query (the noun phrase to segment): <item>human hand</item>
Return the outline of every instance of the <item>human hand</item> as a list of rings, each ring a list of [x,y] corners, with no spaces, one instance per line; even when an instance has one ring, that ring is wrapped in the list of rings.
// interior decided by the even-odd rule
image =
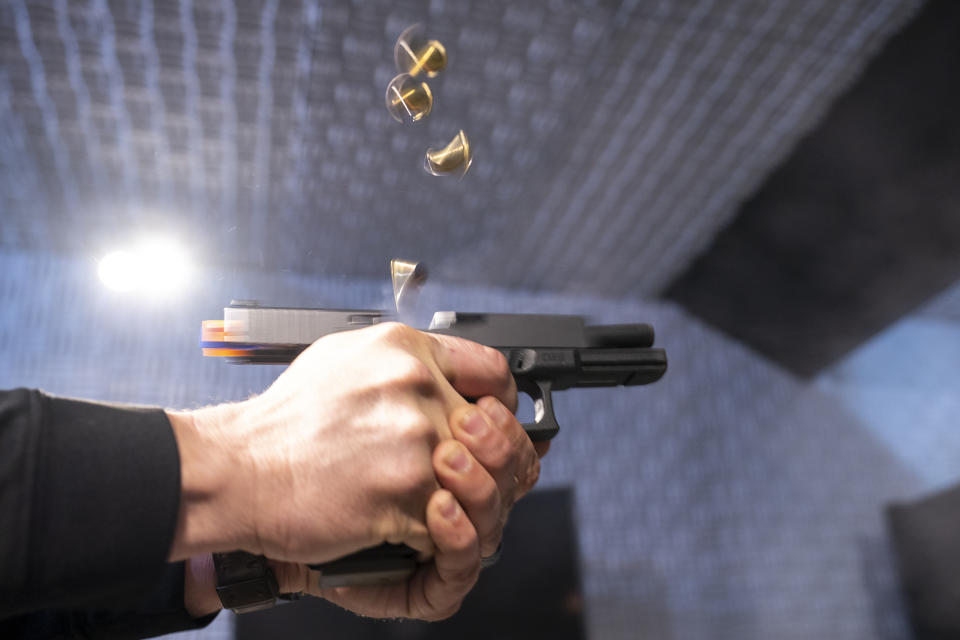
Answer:
[[[446,489],[439,489],[431,497],[426,509],[426,525],[437,549],[433,558],[422,564],[411,578],[400,584],[319,589],[317,573],[311,573],[305,564],[271,561],[281,592],[301,592],[326,598],[356,613],[377,617],[402,617],[436,620],[452,615],[475,584],[481,565],[481,556],[488,557],[496,552],[510,506],[534,485],[539,473],[539,458],[546,448],[535,448],[512,413],[493,396],[480,399],[477,406],[465,405],[454,411],[450,426],[452,432],[461,442],[446,440],[433,451],[432,459],[434,472]],[[219,608],[209,555],[191,560],[192,571],[188,575],[189,609],[199,616]]]
[[[299,593],[323,597],[361,615],[384,618],[413,618],[432,621],[445,618],[455,613],[464,598],[476,582],[480,567],[479,545],[475,529],[452,494],[442,488],[433,494],[427,506],[426,519],[429,532],[436,544],[434,557],[422,564],[408,580],[395,584],[319,589],[318,575],[304,564],[269,560],[269,564],[276,577],[280,593]],[[216,590],[216,578],[211,554],[202,554],[189,559],[185,572],[184,605],[192,616],[198,618],[219,610],[221,606]]]
[[[494,396],[486,396],[477,401],[476,412],[469,407],[459,408],[450,425],[454,439],[441,442],[434,453],[434,468],[441,486],[454,493],[474,523],[480,540],[481,557],[489,558],[498,552],[503,530],[512,506],[535,485],[540,473],[540,459],[548,450],[550,441],[533,444],[512,411]]]
[[[209,551],[240,549],[291,562],[320,563],[384,542],[404,543],[428,556],[435,551],[426,520],[442,506],[428,507],[438,486],[431,459],[437,443],[451,436],[448,419],[469,404],[462,398],[494,395],[509,407],[516,407],[516,388],[503,356],[495,350],[460,339],[423,333],[398,324],[391,323],[327,336],[308,348],[263,394],[244,402],[186,413],[169,412],[181,453],[183,500],[171,557],[172,561]]]
[[[281,591],[300,591],[325,598],[359,614],[376,617],[401,617],[435,620],[446,618],[456,612],[475,583],[481,567],[481,557],[493,556],[499,545],[503,527],[512,504],[533,486],[539,474],[539,454],[511,412],[494,397],[484,397],[476,405],[466,405],[455,410],[451,420],[451,430],[462,442],[444,440],[433,452],[433,468],[445,489],[438,489],[428,502],[426,522],[436,547],[435,557],[421,565],[407,581],[397,584],[319,589],[317,576],[301,564],[272,563]]]

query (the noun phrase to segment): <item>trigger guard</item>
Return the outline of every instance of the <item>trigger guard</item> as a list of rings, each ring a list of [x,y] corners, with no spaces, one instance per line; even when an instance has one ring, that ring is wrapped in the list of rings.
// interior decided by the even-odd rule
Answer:
[[[528,381],[518,380],[518,391],[526,393],[533,399],[535,412],[535,422],[523,423],[523,428],[534,442],[550,440],[558,433],[559,429],[552,404],[551,385],[550,381]]]

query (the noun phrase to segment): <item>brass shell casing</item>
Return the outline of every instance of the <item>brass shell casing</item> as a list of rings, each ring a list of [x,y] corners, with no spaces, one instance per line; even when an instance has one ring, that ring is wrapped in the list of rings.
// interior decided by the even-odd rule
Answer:
[[[397,312],[402,314],[408,312],[415,306],[419,291],[427,279],[427,269],[424,264],[415,262],[393,259],[390,263],[391,278]]]
[[[416,24],[404,30],[395,44],[394,55],[396,67],[399,72],[415,77],[422,73],[432,78],[439,74],[447,65],[447,54],[444,45],[437,40],[426,38],[422,25]]]
[[[418,81],[408,74],[402,73],[393,78],[388,85],[385,96],[386,108],[393,118],[400,122],[408,121],[415,122],[427,116],[432,111],[433,99],[432,93],[426,82]]]
[[[427,172],[437,176],[453,174],[458,174],[461,178],[467,173],[472,163],[472,149],[464,131],[460,130],[456,136],[442,149],[429,148],[425,153],[424,167]]]

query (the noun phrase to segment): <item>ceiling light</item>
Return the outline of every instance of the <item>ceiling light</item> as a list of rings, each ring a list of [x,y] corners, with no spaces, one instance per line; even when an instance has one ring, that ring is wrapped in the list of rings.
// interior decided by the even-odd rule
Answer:
[[[182,290],[187,283],[191,269],[189,260],[183,249],[175,242],[168,240],[149,239],[139,243],[126,250],[117,250],[108,254],[100,261],[98,270],[101,281],[110,289],[121,292],[135,291],[151,295],[168,295]]]

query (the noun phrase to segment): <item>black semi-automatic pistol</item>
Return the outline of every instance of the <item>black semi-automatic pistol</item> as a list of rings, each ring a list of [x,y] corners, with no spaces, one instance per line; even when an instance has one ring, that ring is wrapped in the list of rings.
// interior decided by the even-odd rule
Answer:
[[[668,367],[664,349],[653,348],[654,332],[650,324],[587,325],[580,316],[558,315],[437,312],[427,332],[460,337],[498,349],[505,356],[519,391],[533,398],[535,421],[522,425],[533,441],[550,440],[559,430],[551,399],[551,392],[580,387],[639,386],[660,380]],[[229,362],[243,364],[258,363],[289,364],[314,341],[332,333],[357,329],[396,319],[385,311],[265,307],[254,303],[234,303],[224,309],[224,320],[203,322],[201,345],[205,355],[225,357]],[[320,586],[325,587],[391,582],[404,579],[416,568],[416,552],[405,545],[384,544],[323,565],[310,565],[320,573]]]

